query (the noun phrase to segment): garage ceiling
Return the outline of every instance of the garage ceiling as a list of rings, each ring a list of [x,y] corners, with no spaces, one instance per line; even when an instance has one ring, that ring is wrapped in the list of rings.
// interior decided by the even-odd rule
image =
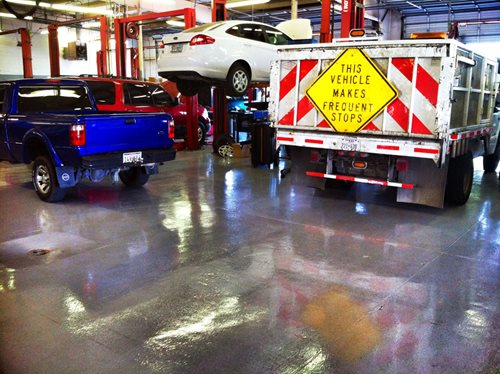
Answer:
[[[367,22],[367,28],[374,27],[374,20],[383,20],[387,15],[396,13],[402,20],[403,29],[401,37],[406,38],[413,32],[447,32],[451,23],[458,23],[459,37],[463,42],[478,41],[498,41],[500,37],[500,0],[451,0],[447,1],[423,0],[402,1],[398,0],[365,0],[365,7],[367,14],[371,15],[371,21]],[[291,7],[291,1],[277,0],[265,4],[228,9],[228,15],[229,19],[256,20],[275,25],[280,22],[290,19]],[[314,31],[318,32],[321,21],[321,0],[298,0],[298,17],[311,19]],[[33,15],[35,22],[49,23],[55,20],[64,20],[75,16],[75,13],[59,11],[50,7],[45,6],[37,10]],[[112,7],[115,12],[125,10],[123,6],[127,1],[116,2],[84,0],[80,2],[59,0],[48,0],[44,3],[55,4],[77,5],[89,7]],[[153,25],[150,33],[164,33],[178,31],[163,24]],[[29,4],[29,0],[8,0],[13,7],[20,11],[26,11],[31,6],[19,4],[24,2]],[[338,38],[340,26],[340,13],[336,10],[332,18],[335,34]],[[212,0],[187,0],[195,5],[202,5],[210,7]],[[0,2],[0,12],[9,12]],[[138,11],[133,7],[127,7],[127,11]],[[340,8],[340,0],[336,0],[336,8]],[[79,18],[87,15],[78,14]],[[229,3],[237,0],[228,0]]]

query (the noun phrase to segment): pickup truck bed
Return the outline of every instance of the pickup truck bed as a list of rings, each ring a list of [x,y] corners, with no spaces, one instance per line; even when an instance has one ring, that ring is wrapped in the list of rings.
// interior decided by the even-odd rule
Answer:
[[[164,113],[145,113],[103,114],[97,112],[94,99],[85,82],[74,80],[54,80],[24,80],[0,83],[0,101],[4,103],[0,125],[0,160],[7,160],[13,163],[29,163],[33,161],[33,182],[40,199],[47,201],[57,201],[63,198],[67,188],[74,186],[84,177],[98,182],[108,175],[115,180],[121,179],[128,186],[140,186],[147,182],[149,175],[158,173],[158,164],[175,159],[175,151],[173,147],[173,121],[171,115]]]

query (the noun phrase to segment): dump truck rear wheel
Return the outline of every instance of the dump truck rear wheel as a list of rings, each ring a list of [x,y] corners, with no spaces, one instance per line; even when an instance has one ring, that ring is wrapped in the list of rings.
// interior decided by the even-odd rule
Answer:
[[[466,203],[470,195],[473,181],[473,161],[472,154],[469,152],[464,155],[451,159],[449,165],[445,197],[447,202],[453,205],[462,205]]]
[[[491,172],[495,172],[500,160],[500,138],[497,142],[496,148],[494,153],[489,155],[485,155],[483,158],[483,166],[484,172],[488,173]]]

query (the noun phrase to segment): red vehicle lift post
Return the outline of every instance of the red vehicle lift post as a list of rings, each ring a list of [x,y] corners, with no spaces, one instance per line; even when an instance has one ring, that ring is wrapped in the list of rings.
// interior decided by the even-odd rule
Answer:
[[[100,24],[100,30],[101,50],[97,52],[97,68],[99,76],[104,76],[108,74],[107,59],[107,52],[109,48],[109,29],[105,15],[94,17],[84,18],[61,22],[55,23],[48,26],[49,36],[48,34],[49,48],[50,70],[50,76],[55,77],[60,76],[59,46],[58,39],[58,27],[80,23],[86,21],[99,20]]]
[[[194,8],[185,8],[183,9],[157,13],[151,13],[142,15],[120,18],[116,18],[114,21],[116,48],[116,75],[123,78],[126,74],[126,48],[125,44],[126,38],[126,28],[132,23],[148,20],[154,20],[162,18],[168,18],[178,16],[184,16],[185,29],[196,26],[196,13]],[[198,115],[197,111],[198,103],[198,97],[194,96],[185,98],[187,113],[187,147],[192,150],[199,149],[198,138]],[[132,57],[132,76],[138,79],[138,67]]]
[[[320,34],[320,43],[328,43],[332,41],[333,36],[331,30],[331,0],[323,0],[322,3],[321,19]]]
[[[228,135],[229,131],[228,126],[227,101],[224,87],[215,87],[213,94],[213,150],[217,153],[217,149],[216,140],[221,136]],[[212,22],[220,21],[224,21],[227,19],[226,0],[212,0]]]
[[[364,0],[342,0],[341,25],[341,38],[349,38],[351,29],[360,29],[364,28]]]
[[[29,32],[26,28],[18,28],[20,29],[11,30],[0,32],[0,35],[12,34],[19,33],[21,38],[21,43],[23,63],[23,72],[24,78],[33,78],[32,60],[31,45],[31,41],[30,37]]]

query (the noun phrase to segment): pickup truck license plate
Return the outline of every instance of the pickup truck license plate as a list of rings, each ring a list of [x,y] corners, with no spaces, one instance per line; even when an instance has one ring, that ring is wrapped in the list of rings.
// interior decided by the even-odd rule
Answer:
[[[182,52],[183,48],[183,44],[181,43],[171,44],[171,53],[178,53]]]
[[[130,152],[128,153],[124,153],[123,156],[123,163],[143,163],[142,152]]]
[[[358,151],[360,147],[360,146],[359,142],[357,138],[348,137],[344,137],[340,139],[340,149],[346,151]]]

